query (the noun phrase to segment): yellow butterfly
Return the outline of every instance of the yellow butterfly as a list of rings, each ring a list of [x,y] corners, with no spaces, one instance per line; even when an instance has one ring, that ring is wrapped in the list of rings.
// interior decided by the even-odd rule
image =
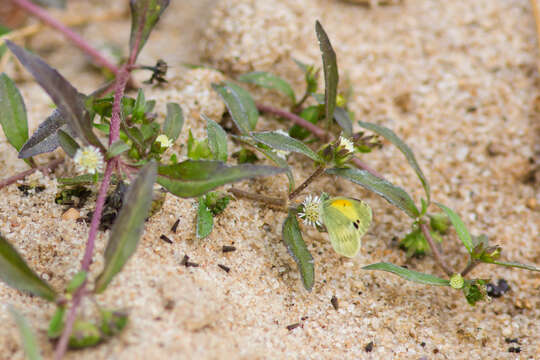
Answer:
[[[320,208],[321,219],[328,231],[331,243],[335,251],[339,254],[351,258],[357,254],[361,246],[361,238],[367,231],[372,221],[372,210],[365,202],[344,197],[336,197],[321,201]]]

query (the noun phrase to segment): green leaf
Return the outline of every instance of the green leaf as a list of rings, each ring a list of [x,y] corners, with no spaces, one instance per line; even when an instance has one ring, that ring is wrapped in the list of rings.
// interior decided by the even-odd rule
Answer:
[[[56,292],[51,288],[47,282],[43,280],[28,266],[24,260],[11,244],[0,235],[0,279],[12,287],[21,291],[25,291],[53,302],[57,296]]]
[[[87,277],[87,272],[83,270],[81,270],[75,274],[66,287],[66,292],[71,293],[73,293],[86,281]]]
[[[111,144],[111,145],[106,155],[106,159],[110,159],[119,155],[127,151],[132,147],[121,140],[118,140]]]
[[[49,327],[47,332],[47,336],[51,339],[55,339],[59,337],[61,334],[64,327],[64,318],[66,310],[67,309],[63,306],[58,306],[54,314],[49,323]]]
[[[127,324],[128,320],[128,315],[121,311],[112,311],[101,309],[101,313],[102,317],[100,327],[102,333],[107,336],[114,336],[120,333],[124,329]]]
[[[394,264],[383,262],[381,262],[362,267],[362,269],[367,270],[379,270],[393,273],[407,280],[415,282],[429,285],[444,286],[450,286],[449,280],[443,279],[432,275],[411,270],[398,266]]]
[[[268,166],[261,166],[248,164],[244,164],[235,166],[228,166],[218,161],[201,161],[187,160],[177,164],[162,166],[158,167],[158,183],[163,186],[174,195],[187,198],[202,195],[215,188],[222,185],[260,176],[269,176],[283,173],[285,169]]]
[[[28,131],[27,116],[24,101],[19,91],[14,83],[6,74],[2,73],[0,76],[0,123],[8,141],[18,152],[28,139]]]
[[[84,96],[79,93],[58,71],[52,68],[40,58],[9,41],[5,41],[8,47],[18,59],[21,63],[33,76],[42,88],[46,91],[58,108],[61,115],[75,132],[85,143],[93,145],[101,149],[105,149],[92,130],[92,125],[83,100]]]
[[[314,260],[303,239],[296,216],[295,211],[289,211],[289,213],[283,224],[282,233],[283,240],[290,254],[296,262],[301,275],[303,284],[307,291],[311,291],[314,284],[315,275],[314,272]]]
[[[76,141],[68,134],[62,130],[58,128],[57,133],[58,141],[63,150],[64,150],[69,157],[73,158],[80,147]]]
[[[317,162],[321,162],[322,160],[317,153],[312,150],[306,145],[304,143],[285,134],[283,134],[277,131],[269,131],[265,132],[252,132],[250,135],[258,141],[272,148],[273,149],[300,153],[308,157]]]
[[[49,7],[53,7],[63,9],[66,7],[66,0],[32,0],[33,2],[43,6]]]
[[[486,292],[485,287],[486,281],[481,279],[474,279],[470,280],[465,280],[462,290],[467,301],[472,307],[479,301],[485,300],[486,296]]]
[[[98,327],[94,324],[90,322],[84,321],[77,319],[73,325],[73,329],[71,335],[69,339],[69,347],[73,349],[82,349],[88,347],[94,346],[103,340],[102,336]]]
[[[540,272],[540,268],[536,267],[532,265],[523,264],[516,262],[495,261],[494,261],[486,263],[490,263],[507,267],[511,267],[523,269],[531,271]]]
[[[208,143],[208,139],[200,140],[200,141],[195,139],[192,134],[191,130],[190,128],[187,144],[187,155],[189,159],[194,160],[202,160],[206,159],[209,160],[214,158],[214,157]]]
[[[336,54],[333,49],[329,39],[325,31],[319,21],[316,21],[316,32],[319,43],[319,45],[322,55],[325,84],[325,94],[326,118],[329,125],[332,121],[336,104],[337,88],[339,78],[337,64]]]
[[[353,126],[348,111],[342,107],[337,106],[335,109],[334,114],[334,118],[343,131],[343,134],[348,138],[352,136],[353,132]]]
[[[142,122],[143,119],[145,114],[146,106],[146,101],[144,93],[142,89],[143,88],[139,88],[135,102],[132,112],[132,118],[134,122]]]
[[[213,155],[215,159],[221,161],[226,162],[228,157],[227,142],[227,134],[219,124],[202,113],[201,116],[207,122],[207,126],[208,144]]]
[[[223,84],[212,84],[213,89],[222,97],[234,122],[243,135],[253,130],[254,130],[258,120],[259,113],[253,99],[247,90],[231,82],[226,82]]]
[[[212,214],[207,205],[206,201],[205,196],[201,196],[198,200],[197,218],[196,233],[197,238],[202,239],[207,237],[211,233],[213,226],[213,218]]]
[[[156,163],[152,160],[140,170],[136,179],[130,186],[125,197],[122,208],[112,228],[105,253],[105,265],[103,270],[96,280],[95,291],[97,294],[103,292],[116,274],[120,272],[125,264],[135,251],[144,228],[144,223],[150,209],[153,191],[153,187],[156,177]]]
[[[28,359],[33,360],[37,360],[42,359],[38,345],[32,330],[26,319],[16,310],[13,306],[9,305],[8,308],[15,321],[21,337],[22,342],[22,346],[26,355]]]
[[[87,185],[94,184],[95,182],[95,175],[93,174],[83,174],[85,175],[80,175],[75,177],[69,178],[57,178],[57,182],[62,185],[68,186],[75,185]],[[103,179],[103,174],[99,174],[98,179],[99,180]]]
[[[325,170],[329,174],[337,175],[362,186],[367,189],[381,196],[389,202],[402,210],[413,219],[418,217],[420,214],[413,201],[407,192],[401,188],[383,179],[379,178],[364,170],[353,169],[349,168],[333,168]]]
[[[252,73],[243,74],[238,77],[238,80],[244,82],[254,84],[266,88],[273,90],[277,90],[290,98],[293,104],[296,103],[296,99],[295,94],[292,88],[288,82],[281,78],[271,73],[259,71],[251,72]]]
[[[320,119],[322,111],[320,107],[316,105],[312,105],[303,109],[299,115],[302,118],[308,121],[313,124],[316,124]],[[296,124],[291,127],[289,131],[289,135],[294,138],[301,140],[303,140],[308,137],[311,133],[310,131]]]
[[[131,0],[130,4],[132,21],[131,25],[130,44],[130,58],[132,58],[134,63],[138,55],[145,44],[152,30],[158,21],[163,12],[169,4],[169,0]]]
[[[163,125],[163,133],[170,139],[174,142],[176,141],[183,127],[184,121],[183,113],[182,109],[179,104],[175,103],[167,103],[167,113],[165,121]]]
[[[455,229],[458,236],[470,254],[472,253],[474,248],[471,236],[468,230],[460,217],[451,209],[440,203],[434,203],[444,211],[449,218],[452,224]]]
[[[393,144],[403,153],[407,160],[409,164],[413,169],[417,175],[421,182],[424,188],[427,198],[428,206],[430,202],[430,188],[429,183],[418,164],[414,154],[407,144],[404,143],[393,131],[386,127],[371,123],[359,121],[359,125],[362,127],[372,131],[385,138]]]
[[[243,142],[252,146],[253,148],[261,153],[279,167],[285,169],[286,173],[289,183],[289,191],[293,190],[295,186],[294,176],[293,175],[291,169],[286,160],[279,156],[277,154],[274,150],[270,149],[265,145],[256,143],[253,138],[245,136],[235,136],[235,138]],[[250,153],[257,159],[254,153],[246,149],[240,150],[245,152]],[[241,154],[239,154],[238,159],[239,163],[241,163]]]

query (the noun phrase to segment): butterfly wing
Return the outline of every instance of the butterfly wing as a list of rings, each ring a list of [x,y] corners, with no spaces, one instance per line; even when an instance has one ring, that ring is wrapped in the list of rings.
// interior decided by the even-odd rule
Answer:
[[[339,254],[348,257],[354,257],[358,252],[361,246],[361,239],[371,224],[372,216],[371,208],[365,203],[361,201],[342,197],[336,197],[323,202],[322,207],[322,220],[328,231],[331,243],[335,251]]]

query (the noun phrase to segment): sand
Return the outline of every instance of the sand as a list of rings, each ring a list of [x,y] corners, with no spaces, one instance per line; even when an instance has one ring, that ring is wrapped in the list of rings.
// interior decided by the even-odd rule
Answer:
[[[150,64],[163,57],[170,65],[169,85],[162,88],[145,87],[146,97],[158,100],[158,114],[163,118],[166,101],[179,101],[187,116],[180,144],[185,141],[188,128],[199,138],[205,134],[201,111],[218,122],[226,110],[209,84],[246,71],[267,69],[291,80],[298,95],[303,91],[302,76],[290,58],[321,64],[313,26],[316,19],[321,20],[338,54],[342,91],[353,86],[350,106],[358,119],[389,126],[410,145],[432,186],[433,198],[460,213],[474,235],[484,234],[503,247],[503,259],[540,265],[540,182],[527,181],[538,166],[540,152],[538,48],[534,22],[529,1],[450,1],[406,0],[391,6],[364,6],[338,1],[193,0],[173,3],[142,54],[139,62]],[[305,227],[304,235],[316,262],[316,282],[312,293],[303,290],[295,264],[281,242],[281,224],[286,214],[246,200],[236,200],[216,219],[213,233],[205,240],[195,239],[195,201],[168,196],[161,211],[149,221],[137,252],[99,301],[104,307],[128,309],[131,322],[122,335],[94,348],[67,354],[66,359],[488,359],[537,359],[540,352],[540,278],[539,274],[480,265],[471,275],[476,278],[507,279],[512,291],[487,303],[469,306],[459,291],[410,283],[391,275],[360,270],[365,264],[386,261],[443,277],[432,258],[408,259],[392,239],[406,235],[412,221],[383,200],[345,181],[327,177],[316,181],[310,191],[362,198],[372,206],[375,220],[356,259],[347,259],[334,254],[326,235]],[[26,197],[14,185],[0,190],[0,232],[15,245],[40,275],[60,290],[78,269],[88,231],[86,224],[61,218],[66,209],[53,201],[58,188],[55,179],[36,174],[24,181],[44,183],[46,191]],[[46,338],[47,323],[55,308],[38,298],[31,298],[0,284],[0,359],[23,359],[20,341],[5,305],[13,304],[32,322],[45,358],[50,358],[54,349]],[[93,90],[103,78],[88,66],[85,56],[47,29],[25,43],[56,67],[83,92]],[[386,142],[382,149],[361,157],[390,180],[410,191],[417,203],[422,195],[421,186],[399,151]],[[26,102],[31,130],[36,128],[50,111],[50,100],[28,76],[11,64],[6,71],[17,80]],[[121,18],[76,28],[97,47],[109,42],[126,48],[130,20]],[[237,187],[278,197],[287,189],[285,176],[240,183]],[[27,168],[3,138],[0,142],[0,162],[5,177]],[[467,255],[452,232],[443,245],[447,261],[456,269],[464,267]],[[105,1],[73,2],[69,13],[106,12]],[[311,174],[312,166],[299,155],[289,157],[298,183]],[[92,272],[94,278],[103,265],[102,254],[109,232],[99,234]],[[287,107],[286,100],[267,90],[256,90],[257,101]],[[263,115],[258,130],[285,128],[288,124]],[[224,71],[183,68],[181,62],[203,62]],[[55,176],[75,174],[70,162],[60,167]],[[185,254],[201,266],[185,268],[180,263]],[[222,254],[222,245],[234,245],[237,251]],[[177,234],[169,231],[175,220],[180,219]],[[338,311],[330,304],[333,295],[340,301]],[[174,241],[172,245],[158,239],[162,233]],[[95,311],[89,300],[84,307],[86,314]],[[505,338],[518,339],[519,345],[505,343]],[[92,209],[92,201],[81,210],[81,215]],[[286,326],[297,323],[301,325],[289,331]],[[43,155],[37,161],[44,162],[52,155]],[[180,145],[173,150],[186,155]],[[508,352],[517,345],[521,353]],[[229,141],[231,151],[240,147]],[[217,264],[229,266],[228,274]]]

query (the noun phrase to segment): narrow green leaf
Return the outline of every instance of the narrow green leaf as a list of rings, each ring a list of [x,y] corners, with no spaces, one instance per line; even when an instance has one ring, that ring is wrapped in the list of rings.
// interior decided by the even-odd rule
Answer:
[[[66,292],[70,293],[74,293],[86,280],[87,276],[87,272],[83,270],[81,270],[75,274],[66,287]]]
[[[197,238],[202,239],[207,237],[211,233],[213,226],[213,217],[211,212],[208,207],[204,196],[200,196],[198,200],[197,218],[196,233]]]
[[[21,291],[25,291],[50,301],[54,301],[57,295],[47,282],[43,280],[29,267],[21,256],[11,244],[0,235],[0,279],[12,287]]]
[[[8,141],[18,152],[28,139],[28,131],[27,116],[24,101],[18,89],[14,83],[6,74],[2,73],[0,76],[0,123]]]
[[[95,182],[95,175],[93,174],[83,174],[85,175],[80,175],[75,177],[69,178],[57,178],[57,182],[62,185],[68,186],[75,185],[85,185],[94,184]],[[103,174],[99,174],[98,179],[99,180],[103,179]]]
[[[335,109],[334,114],[334,118],[343,131],[343,133],[347,138],[351,137],[353,133],[353,127],[351,119],[350,119],[348,111],[342,107],[337,106]]]
[[[107,159],[110,159],[123,153],[129,150],[130,150],[131,146],[127,144],[123,141],[122,140],[118,140],[111,144],[111,145],[107,153]]]
[[[224,101],[233,120],[240,131],[244,134],[254,130],[258,120],[259,114],[254,101],[248,91],[237,85],[231,82],[226,82],[223,84],[212,84],[213,89],[221,96]]]
[[[445,286],[449,286],[450,284],[449,280],[443,279],[432,275],[411,270],[398,266],[394,264],[383,262],[381,262],[362,267],[362,269],[367,270],[379,270],[393,273],[407,280],[419,283],[430,285]]]
[[[96,280],[95,291],[97,294],[103,292],[116,274],[120,272],[125,264],[135,251],[144,228],[144,223],[150,209],[152,199],[153,187],[156,177],[156,163],[152,160],[140,170],[136,179],[130,186],[125,197],[122,208],[112,228],[105,253],[105,265],[103,270]]]
[[[413,201],[407,192],[401,188],[383,179],[379,178],[364,170],[353,169],[349,168],[334,168],[326,170],[326,173],[340,176],[348,180],[360,185],[369,190],[381,196],[389,202],[402,210],[413,219],[418,217],[420,213]]]
[[[64,130],[58,129],[57,132],[58,141],[63,150],[64,150],[69,157],[73,158],[80,147],[77,143],[70,135],[63,131]]]
[[[169,0],[131,0],[130,4],[132,21],[131,25],[130,44],[130,58],[133,58],[133,64],[138,55],[145,44],[152,30],[158,21],[163,12],[169,4]]]
[[[296,216],[295,211],[289,211],[289,213],[283,224],[282,233],[283,240],[290,254],[296,262],[301,275],[303,284],[307,291],[311,291],[314,284],[315,275],[314,272],[314,260],[305,243],[302,236]]]
[[[93,145],[101,149],[105,149],[92,130],[92,125],[83,100],[84,97],[56,70],[52,68],[40,58],[9,41],[5,41],[8,47],[18,59],[21,63],[33,76],[38,83],[48,94],[57,106],[60,113],[74,131],[85,143]]]
[[[322,160],[317,153],[312,150],[306,145],[302,142],[287,135],[277,131],[269,131],[265,132],[252,132],[250,135],[258,141],[276,150],[280,150],[300,153],[308,157],[317,162],[321,162]]]
[[[283,173],[286,169],[268,166],[260,166],[249,164],[245,164],[234,166],[228,166],[219,161],[191,160],[171,165],[161,166],[158,169],[158,183],[163,186],[174,195],[182,197],[194,197],[205,194],[208,191],[225,184],[232,183],[245,179],[263,176],[269,176]]]
[[[273,90],[277,90],[290,98],[293,104],[296,103],[296,99],[294,91],[288,82],[281,78],[271,73],[259,71],[243,74],[238,77],[238,80],[244,82],[254,84],[266,88]]]
[[[447,214],[452,224],[455,229],[458,236],[470,254],[472,253],[474,248],[471,236],[467,228],[460,217],[451,209],[440,203],[434,203],[439,207]]]
[[[176,141],[183,127],[184,121],[183,113],[182,109],[179,104],[175,103],[167,103],[167,113],[165,121],[163,125],[163,133],[170,139],[174,142]]]
[[[55,339],[59,337],[61,335],[64,325],[64,318],[66,310],[67,309],[63,306],[58,306],[54,314],[49,323],[49,327],[47,332],[47,336],[51,339]]]
[[[201,113],[201,117],[206,120],[207,124],[207,128],[208,144],[213,155],[215,159],[221,161],[226,162],[228,158],[227,139],[227,134],[219,124],[205,115]]]
[[[372,131],[385,138],[393,144],[403,153],[406,158],[408,162],[415,172],[420,180],[424,188],[427,198],[428,206],[430,202],[430,188],[429,183],[418,164],[413,152],[406,143],[401,140],[393,131],[386,127],[371,123],[359,121],[359,125],[362,127]]]
[[[13,306],[9,305],[8,308],[15,321],[21,337],[22,342],[22,346],[26,355],[28,359],[33,360],[38,360],[42,359],[38,345],[32,330],[29,324],[22,314],[16,310]]]
[[[516,262],[495,261],[494,261],[492,262],[487,262],[490,263],[495,264],[507,267],[511,267],[523,269],[531,271],[540,272],[540,268],[533,266],[534,265],[523,264]]]
[[[336,104],[337,88],[339,78],[337,64],[336,54],[333,49],[329,39],[325,31],[319,21],[316,21],[316,32],[319,43],[319,45],[322,55],[325,84],[325,94],[326,118],[329,125],[332,121]]]

